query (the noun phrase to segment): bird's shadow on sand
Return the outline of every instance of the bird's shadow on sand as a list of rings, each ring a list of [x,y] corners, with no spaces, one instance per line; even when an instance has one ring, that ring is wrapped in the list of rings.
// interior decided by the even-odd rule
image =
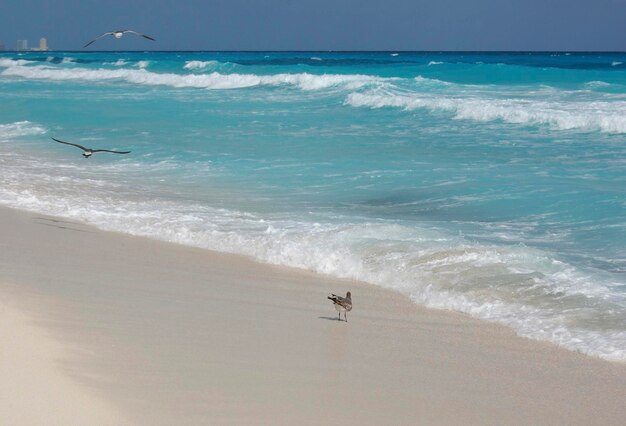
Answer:
[[[320,316],[319,315],[318,319],[330,320],[335,321],[339,321],[346,322],[343,320],[338,320],[338,318],[336,317]]]
[[[65,226],[62,224],[77,225],[79,226],[83,224],[80,223],[55,219],[46,218],[40,217],[35,217],[35,222],[39,225],[54,227],[61,229],[74,231],[81,232],[93,232],[86,230],[69,226]]]

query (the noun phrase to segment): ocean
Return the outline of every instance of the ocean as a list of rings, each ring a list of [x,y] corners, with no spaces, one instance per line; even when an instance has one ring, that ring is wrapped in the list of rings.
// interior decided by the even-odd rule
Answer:
[[[0,54],[0,205],[88,222],[100,228],[219,251],[244,254],[266,263],[284,265],[372,283],[408,295],[417,305],[452,310],[511,327],[519,335],[608,360],[626,362],[626,53],[283,52],[7,52]],[[85,160],[78,148],[53,142],[51,137],[95,148],[133,151],[127,155],[99,153]],[[358,301],[358,287],[351,289]]]

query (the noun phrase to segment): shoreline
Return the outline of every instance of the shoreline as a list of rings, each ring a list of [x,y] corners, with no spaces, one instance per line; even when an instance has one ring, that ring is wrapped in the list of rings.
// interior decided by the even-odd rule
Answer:
[[[626,365],[572,352],[552,344],[519,337],[509,328],[456,313],[421,308],[399,293],[364,283],[339,279],[284,267],[257,263],[252,259],[107,231],[78,222],[0,207],[0,248],[0,295],[54,338],[71,356],[63,355],[63,369],[77,387],[90,388],[105,405],[113,407],[131,424],[214,424],[255,422],[259,424],[308,423],[380,424],[393,419],[395,423],[460,424],[555,424],[620,424],[626,414],[620,395],[626,385]],[[325,295],[344,292],[351,290],[355,306],[346,323],[336,321],[336,313]],[[34,337],[36,345],[45,338]]]

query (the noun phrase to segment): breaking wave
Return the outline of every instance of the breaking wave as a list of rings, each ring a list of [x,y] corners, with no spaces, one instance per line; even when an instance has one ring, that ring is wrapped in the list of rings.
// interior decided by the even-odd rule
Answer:
[[[493,99],[474,97],[433,96],[425,94],[409,93],[398,94],[390,93],[351,93],[345,102],[351,106],[377,108],[390,107],[408,110],[425,109],[433,111],[443,111],[453,113],[455,119],[465,119],[483,122],[501,120],[508,123],[532,125],[546,125],[559,130],[598,131],[617,134],[626,133],[626,101],[602,102],[604,101],[586,102],[582,101],[562,103],[557,101],[542,101],[526,99]]]
[[[232,89],[260,86],[293,85],[304,90],[316,90],[339,86],[352,90],[357,89],[369,84],[384,81],[379,77],[364,75],[350,75],[330,74],[318,75],[307,73],[286,73],[270,75],[242,74],[235,73],[231,74],[218,73],[185,75],[170,73],[157,73],[148,71],[144,69],[98,69],[78,68],[68,69],[39,66],[24,66],[27,64],[16,64],[13,60],[6,62],[0,62],[0,66],[7,67],[0,75],[34,79],[40,79],[62,81],[69,81],[74,80],[100,82],[115,80],[120,80],[135,84],[154,86],[161,85],[179,88]]]
[[[320,62],[306,55],[263,54],[82,53],[72,52],[73,60],[29,54],[0,57],[0,96],[6,111],[0,125],[0,204],[89,222],[101,228],[215,250],[245,254],[264,262],[291,266],[367,282],[402,292],[420,305],[455,310],[512,327],[518,334],[607,359],[626,362],[626,295],[624,291],[623,212],[624,143],[626,99],[623,65],[608,66],[613,61],[626,62],[620,54],[602,61],[602,69],[590,60],[577,72],[578,59],[506,56],[514,65],[467,67],[467,63],[506,63],[490,54],[460,59],[447,54],[414,56],[410,53],[350,54],[319,53]],[[77,152],[51,142],[45,133],[52,130],[74,140],[111,144],[120,139],[132,145],[133,156],[99,156],[85,163]],[[525,126],[545,126],[563,132],[529,132]],[[207,92],[197,89],[234,89],[262,87],[238,92]],[[555,64],[570,68],[542,70]],[[91,110],[93,96],[101,96]]]
[[[0,124],[0,140],[11,140],[23,136],[42,134],[46,132],[46,129],[34,123],[27,121],[21,121],[12,123],[4,124]]]
[[[510,326],[521,336],[552,342],[569,349],[611,360],[624,361],[626,357],[626,333],[617,326],[624,314],[624,301],[616,297],[607,286],[572,266],[550,257],[549,253],[526,247],[506,247],[474,243],[436,229],[383,221],[356,222],[307,221],[297,218],[281,218],[162,199],[144,198],[126,188],[103,179],[99,173],[92,176],[81,168],[58,169],[57,164],[34,164],[38,160],[13,157],[5,160],[0,154],[0,176],[6,184],[0,187],[0,203],[8,206],[85,221],[101,228],[203,248],[252,256],[262,262],[306,269],[339,277],[365,281],[401,292],[419,304],[435,308],[451,309]],[[590,315],[601,315],[608,328],[590,326],[586,323]]]
[[[184,66],[183,68],[185,69],[192,70],[211,68],[216,66],[220,63],[217,61],[212,60],[208,61],[202,61],[194,60],[192,61],[187,61]]]

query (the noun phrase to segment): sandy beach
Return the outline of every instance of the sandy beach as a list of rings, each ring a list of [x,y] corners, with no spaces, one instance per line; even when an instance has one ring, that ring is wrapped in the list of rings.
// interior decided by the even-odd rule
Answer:
[[[29,425],[77,424],[112,425],[303,424],[377,425],[381,424],[486,425],[566,424],[571,425],[620,425],[626,417],[626,365],[600,360],[516,336],[512,330],[455,313],[422,309],[402,295],[363,283],[336,279],[298,270],[260,264],[241,256],[223,254],[99,230],[74,221],[2,208],[0,212],[0,368],[0,424]],[[347,316],[349,322],[339,322],[327,294],[343,294],[351,290],[354,308]]]

